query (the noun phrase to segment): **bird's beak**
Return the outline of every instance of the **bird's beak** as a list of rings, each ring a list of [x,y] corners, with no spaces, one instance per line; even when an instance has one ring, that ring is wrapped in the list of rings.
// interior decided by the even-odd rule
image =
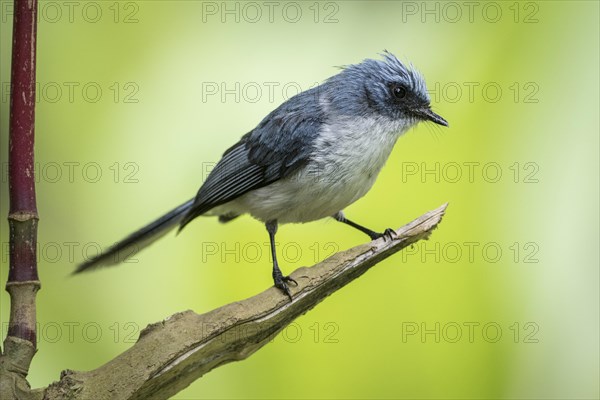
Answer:
[[[414,111],[415,115],[416,115],[424,120],[430,121],[443,126],[448,127],[449,125],[447,121],[444,118],[432,111],[430,107],[424,107],[418,109]]]

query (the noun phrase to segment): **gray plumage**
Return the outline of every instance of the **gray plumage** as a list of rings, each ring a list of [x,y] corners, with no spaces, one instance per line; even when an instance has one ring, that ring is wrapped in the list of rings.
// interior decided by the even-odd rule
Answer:
[[[292,97],[269,114],[251,131],[225,152],[192,201],[188,201],[164,216],[131,235],[99,256],[79,266],[76,272],[102,265],[110,265],[123,260],[117,255],[134,248],[137,252],[179,224],[180,230],[199,215],[216,215],[224,222],[246,213],[266,223],[272,240],[278,223],[301,223],[332,216],[361,230],[373,238],[382,236],[344,218],[342,210],[368,192],[387,159],[398,137],[420,121],[428,121],[447,126],[447,122],[432,111],[424,79],[412,66],[406,66],[390,53],[384,52],[382,60],[367,59],[358,64],[343,67],[342,71],[318,86]],[[273,276],[276,284],[291,297],[289,290],[275,260]]]
[[[309,162],[313,149],[313,144],[326,120],[326,116],[317,101],[317,87],[299,94],[283,104],[264,118],[255,129],[242,137],[240,141],[226,151],[198,192],[195,202],[181,223],[181,229],[197,216],[202,215],[214,208],[235,199],[248,192],[263,187],[288,176],[302,166]],[[219,215],[228,213],[224,211]]]

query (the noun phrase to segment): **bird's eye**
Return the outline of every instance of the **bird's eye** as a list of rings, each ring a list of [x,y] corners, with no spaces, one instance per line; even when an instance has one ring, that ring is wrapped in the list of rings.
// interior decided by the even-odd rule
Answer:
[[[395,85],[392,89],[393,94],[396,99],[402,99],[406,97],[407,91],[405,87],[401,85]]]

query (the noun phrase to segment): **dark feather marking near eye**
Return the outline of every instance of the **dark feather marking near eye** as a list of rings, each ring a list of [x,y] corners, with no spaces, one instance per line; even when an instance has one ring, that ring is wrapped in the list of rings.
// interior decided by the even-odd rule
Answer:
[[[367,101],[368,104],[370,108],[372,108],[378,111],[378,112],[382,110],[381,109],[379,105],[373,99],[366,85],[366,83],[363,87]]]

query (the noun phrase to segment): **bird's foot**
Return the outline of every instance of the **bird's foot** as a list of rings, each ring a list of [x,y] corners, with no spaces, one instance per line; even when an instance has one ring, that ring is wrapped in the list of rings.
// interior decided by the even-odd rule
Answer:
[[[381,238],[384,238],[384,241],[388,241],[388,240],[392,241],[396,236],[396,231],[390,228],[387,228],[383,233],[379,233],[373,232],[373,234],[370,234],[371,239],[374,240]]]
[[[292,296],[288,286],[287,282],[290,282],[294,284],[294,286],[298,286],[298,283],[292,278],[288,276],[283,276],[281,272],[279,271],[274,271],[273,277],[274,281],[274,286],[281,290],[282,291],[289,297],[290,301],[292,301]]]

